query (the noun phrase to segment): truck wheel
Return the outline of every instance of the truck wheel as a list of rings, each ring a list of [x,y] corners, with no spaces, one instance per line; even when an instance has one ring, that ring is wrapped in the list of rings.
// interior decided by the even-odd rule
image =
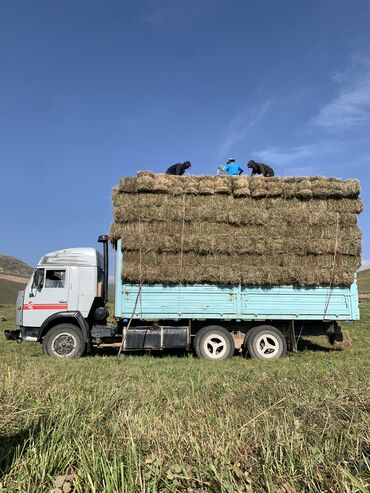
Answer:
[[[219,360],[224,360],[229,358],[234,354],[235,348],[233,337],[227,330],[220,326],[214,325],[203,327],[196,335],[194,341],[194,349],[196,354],[200,359]]]
[[[82,356],[86,346],[79,329],[75,326],[71,324],[66,323],[57,325],[48,331],[43,340],[42,344],[44,353],[49,356],[59,358],[77,358]]]
[[[285,337],[280,330],[272,326],[262,325],[253,328],[246,336],[246,343],[249,354],[252,358],[261,359],[273,359],[285,356],[287,351],[287,342]]]

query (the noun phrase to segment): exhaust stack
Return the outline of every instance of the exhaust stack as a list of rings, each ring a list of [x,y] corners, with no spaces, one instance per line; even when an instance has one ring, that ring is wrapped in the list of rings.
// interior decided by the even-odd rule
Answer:
[[[109,236],[107,235],[100,235],[98,238],[98,242],[103,244],[103,261],[104,265],[103,274],[103,295],[104,303],[108,303],[108,285],[109,267],[108,250],[108,246]]]

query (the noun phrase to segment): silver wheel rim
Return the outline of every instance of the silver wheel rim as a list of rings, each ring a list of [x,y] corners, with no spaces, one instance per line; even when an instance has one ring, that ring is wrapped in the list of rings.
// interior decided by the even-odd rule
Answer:
[[[277,337],[273,335],[269,334],[262,334],[257,338],[256,345],[256,352],[262,357],[260,358],[269,359],[273,358],[277,356],[280,350],[280,343]]]
[[[217,334],[209,334],[204,341],[203,347],[206,354],[208,358],[213,359],[221,359],[225,354],[227,350],[227,342],[224,337]]]
[[[69,333],[62,333],[55,336],[51,343],[51,347],[53,352],[57,357],[64,358],[69,357],[73,353],[77,346],[77,342],[75,336]]]

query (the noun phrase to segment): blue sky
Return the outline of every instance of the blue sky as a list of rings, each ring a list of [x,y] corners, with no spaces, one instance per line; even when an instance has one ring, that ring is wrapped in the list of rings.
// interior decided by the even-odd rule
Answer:
[[[235,156],[242,165],[252,158],[271,164],[278,175],[323,175],[360,178],[365,206],[369,197],[367,184],[370,174],[370,4],[368,0],[139,0],[1,0],[0,5],[0,103],[1,215],[0,252],[14,255],[34,265],[45,252],[72,246],[95,246],[97,235],[108,231],[112,216],[110,194],[119,177],[144,169],[160,172],[175,162],[191,160],[193,174],[213,173],[228,156]],[[369,216],[365,211],[360,220],[364,233],[363,259],[370,259]]]

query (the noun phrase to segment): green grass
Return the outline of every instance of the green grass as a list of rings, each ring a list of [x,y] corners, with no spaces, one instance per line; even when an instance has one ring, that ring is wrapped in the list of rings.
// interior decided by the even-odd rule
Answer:
[[[369,455],[369,340],[370,304],[362,304],[362,321],[349,326],[353,344],[344,350],[331,350],[323,337],[303,344],[306,349],[282,360],[267,362],[234,358],[224,362],[214,363],[186,357],[123,356],[119,360],[114,356],[97,356],[66,362],[45,358],[38,344],[8,342],[0,335],[0,448],[1,492],[59,492],[70,487],[76,492],[262,492],[286,493],[299,492],[368,492],[370,478]],[[13,318],[13,307],[2,307],[0,313]],[[8,328],[9,321],[0,324]]]
[[[358,272],[357,276],[359,292],[362,293],[370,293],[370,269],[365,269],[365,270]]]
[[[0,279],[0,304],[10,304],[15,305],[17,297],[18,291],[24,289],[25,284],[17,283],[16,282],[3,279]]]

